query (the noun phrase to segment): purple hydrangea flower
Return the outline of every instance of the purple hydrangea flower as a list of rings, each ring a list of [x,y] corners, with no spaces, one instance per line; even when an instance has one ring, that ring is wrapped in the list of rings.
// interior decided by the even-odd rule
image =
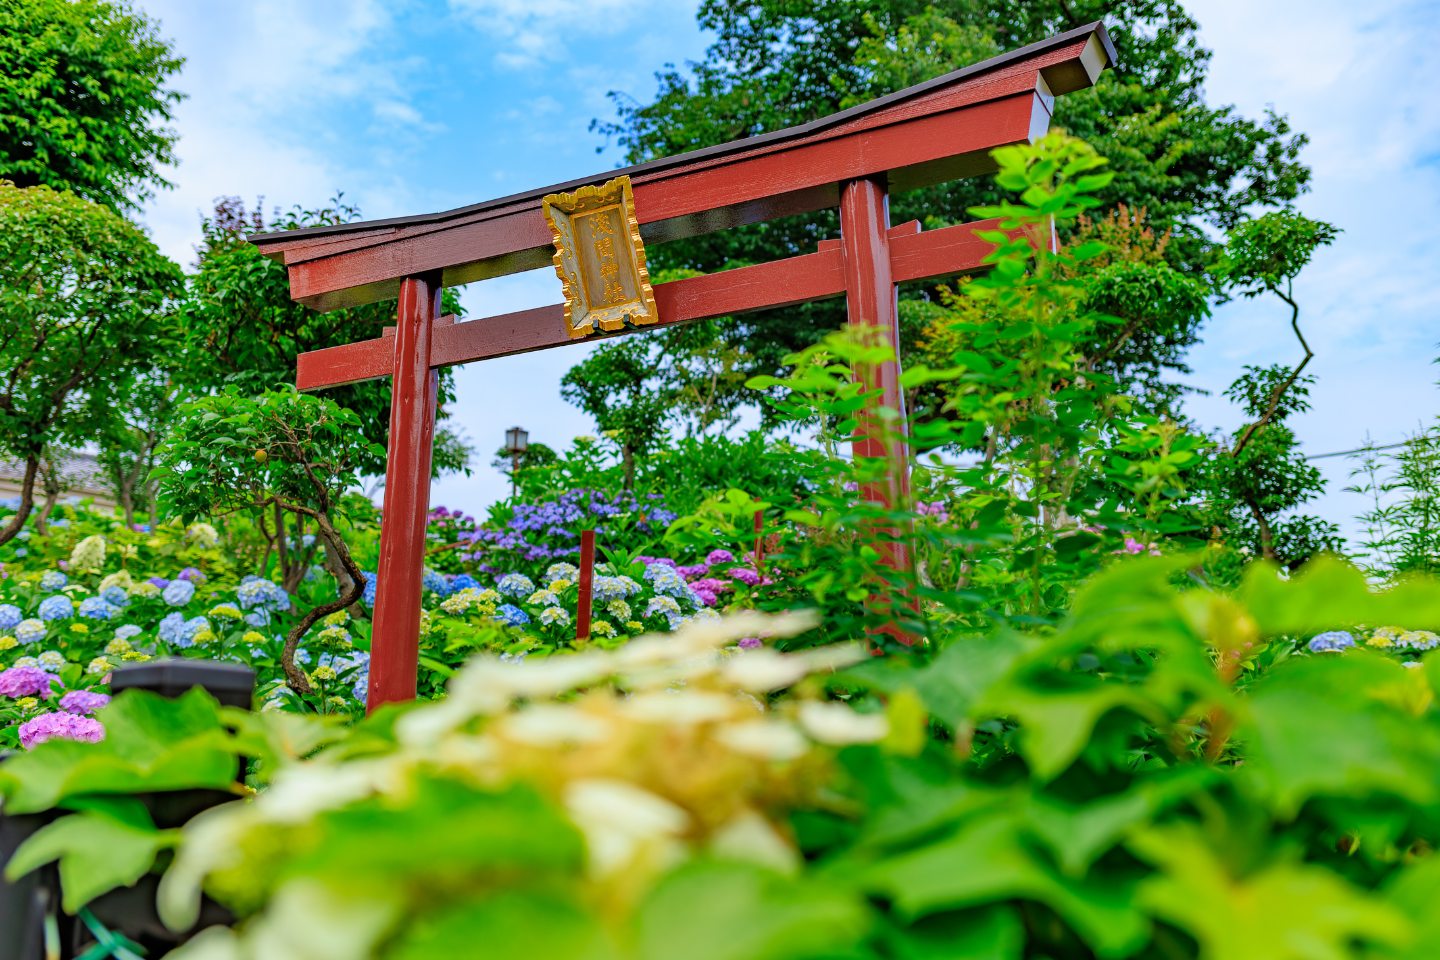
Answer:
[[[65,712],[53,712],[40,715],[21,725],[19,729],[19,738],[23,747],[28,750],[41,743],[54,739],[62,739],[93,743],[102,741],[106,734],[102,724],[94,719]]]
[[[751,569],[744,567],[737,567],[726,571],[732,578],[750,586],[756,586],[760,584],[761,578],[757,572]]]
[[[738,640],[738,646],[743,649],[754,649],[762,646],[762,641],[757,637],[745,637]]]
[[[710,566],[707,562],[694,565],[684,565],[677,567],[677,571],[681,576],[687,580],[694,580],[699,577],[702,577],[709,572]]]
[[[723,563],[732,563],[735,559],[734,555],[729,551],[724,549],[717,549],[708,553],[705,559],[707,564],[712,566]]]
[[[59,682],[42,668],[37,666],[16,666],[0,672],[0,695],[16,698],[31,696],[49,695],[52,691],[52,685]]]
[[[88,716],[108,704],[112,698],[108,695],[86,690],[75,690],[67,693],[59,700],[60,709],[71,714]]]
[[[197,568],[193,567],[186,567],[179,572],[176,579],[196,583],[204,582],[207,578],[203,572]]]
[[[156,576],[149,578],[148,582],[154,586],[162,590],[169,586],[170,582],[168,579]]]

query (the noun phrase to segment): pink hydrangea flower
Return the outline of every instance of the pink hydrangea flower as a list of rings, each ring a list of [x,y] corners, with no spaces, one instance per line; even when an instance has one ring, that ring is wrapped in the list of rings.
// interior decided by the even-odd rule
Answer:
[[[28,750],[41,743],[54,739],[63,739],[93,743],[102,741],[105,737],[105,729],[99,721],[65,712],[54,712],[41,715],[19,726],[19,738],[22,746]]]
[[[52,684],[59,681],[40,667],[21,666],[11,668],[0,672],[0,695],[16,698],[22,697],[47,695],[52,692]]]
[[[64,695],[59,702],[60,709],[70,714],[88,716],[107,705],[111,699],[108,695],[86,690],[74,690]]]

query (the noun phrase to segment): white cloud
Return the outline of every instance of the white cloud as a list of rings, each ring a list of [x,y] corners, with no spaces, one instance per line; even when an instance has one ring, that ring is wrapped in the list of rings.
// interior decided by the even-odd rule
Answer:
[[[504,45],[495,55],[498,64],[509,69],[522,69],[548,63],[592,59],[595,51],[593,41],[596,36],[611,36],[645,17],[648,8],[664,0],[566,0],[449,0],[451,11],[479,30],[498,38]]]

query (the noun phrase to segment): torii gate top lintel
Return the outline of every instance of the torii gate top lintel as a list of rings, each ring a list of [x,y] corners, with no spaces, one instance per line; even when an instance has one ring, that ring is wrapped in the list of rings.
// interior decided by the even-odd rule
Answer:
[[[559,195],[621,176],[626,232],[632,244],[663,241],[838,206],[841,236],[799,256],[648,286],[642,324],[669,325],[844,295],[851,326],[863,328],[891,347],[895,359],[856,371],[872,400],[859,419],[854,455],[887,461],[887,480],[862,490],[864,498],[894,505],[908,496],[908,443],[885,428],[877,407],[905,413],[900,381],[897,284],[981,270],[992,247],[976,236],[995,221],[920,231],[918,223],[890,225],[887,193],[990,171],[992,149],[1037,138],[1048,129],[1055,96],[1091,86],[1116,56],[1104,27],[1096,22],[804,125],[442,213],[260,235],[250,238],[261,252],[286,264],[293,299],[322,311],[398,297],[397,323],[380,337],[308,352],[297,359],[297,386],[307,390],[384,377],[392,378],[389,442],[369,681],[369,707],[415,696],[438,368],[575,343],[563,304],[459,323],[439,315],[442,288],[551,265],[556,246],[544,204],[575,201]],[[876,542],[885,562],[899,571],[912,570],[903,536],[889,535]],[[597,271],[616,270],[612,244],[591,234],[587,253],[606,258]],[[613,318],[596,336],[619,335],[633,331]]]
[[[647,242],[660,242],[838,205],[839,184],[856,176],[884,175],[897,191],[990,171],[989,150],[1044,133],[1055,97],[1091,86],[1102,70],[1116,62],[1115,47],[1102,23],[1095,22],[801,125],[439,213],[256,235],[250,239],[262,253],[287,264],[294,298],[321,311],[397,297],[401,277],[439,270],[445,287],[549,266],[551,236],[539,212],[541,197],[626,174],[632,179],[642,234]]]

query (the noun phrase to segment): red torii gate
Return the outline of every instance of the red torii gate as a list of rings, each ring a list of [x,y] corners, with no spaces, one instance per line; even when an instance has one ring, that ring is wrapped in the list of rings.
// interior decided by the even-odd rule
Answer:
[[[392,406],[368,698],[368,706],[415,698],[425,536],[436,406],[437,368],[570,344],[561,304],[460,323],[439,313],[442,288],[552,265],[552,233],[542,212],[542,198],[626,175],[633,185],[634,211],[644,241],[656,243],[838,205],[842,235],[807,255],[656,285],[653,290],[659,325],[669,325],[845,295],[850,325],[873,329],[900,354],[895,284],[978,271],[991,247],[974,236],[992,221],[921,232],[919,222],[890,226],[887,194],[992,171],[991,149],[1041,137],[1048,129],[1055,96],[1088,87],[1117,57],[1103,25],[1094,23],[803,125],[442,213],[259,235],[251,239],[262,253],[286,264],[293,299],[321,311],[399,297],[397,325],[380,338],[305,353],[298,358],[297,386],[309,390],[391,376]],[[908,483],[908,449],[871,436],[862,422],[856,457],[887,457],[894,466],[884,487],[867,494],[888,504],[905,494]],[[860,373],[883,407],[903,412],[898,360]],[[899,568],[909,564],[902,546],[889,543],[887,561]],[[596,332],[600,338],[649,328]]]

